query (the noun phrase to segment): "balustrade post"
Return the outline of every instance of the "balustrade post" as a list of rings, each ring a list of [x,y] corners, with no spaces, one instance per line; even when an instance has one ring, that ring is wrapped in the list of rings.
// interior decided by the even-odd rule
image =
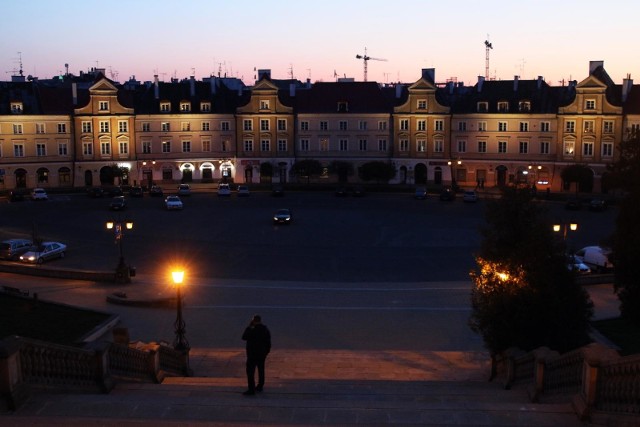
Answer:
[[[533,402],[538,402],[540,397],[544,390],[544,385],[545,365],[548,360],[559,355],[559,353],[551,350],[546,347],[541,347],[533,351],[535,360],[534,361],[534,373],[533,382],[528,391],[529,398]]]
[[[26,401],[29,395],[29,391],[27,386],[22,380],[22,375],[20,361],[20,351],[22,344],[18,337],[13,336],[3,339],[0,343],[0,396],[5,399],[9,409],[16,410],[20,405]]]
[[[596,405],[597,387],[598,376],[600,367],[603,363],[619,357],[618,352],[599,343],[593,343],[583,348],[584,355],[582,379],[581,391],[578,395],[574,396],[572,403],[575,411],[581,420],[585,420],[589,418],[591,410]]]
[[[151,344],[145,349],[148,350],[148,357],[147,359],[149,371],[154,382],[158,383],[162,383],[165,377],[165,371],[161,370],[160,361],[160,353],[158,344]]]
[[[516,365],[515,361],[516,357],[520,355],[522,351],[514,347],[511,347],[505,351],[504,358],[506,368],[504,385],[504,389],[507,390],[511,389],[511,387],[515,379],[516,373]]]
[[[95,378],[96,384],[102,393],[109,393],[114,388],[115,382],[111,376],[109,368],[109,349],[112,344],[108,342],[93,342],[87,348],[94,351],[95,363]]]

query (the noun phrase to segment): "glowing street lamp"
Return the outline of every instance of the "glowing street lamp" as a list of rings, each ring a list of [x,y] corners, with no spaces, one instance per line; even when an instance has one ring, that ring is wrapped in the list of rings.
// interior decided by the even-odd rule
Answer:
[[[553,227],[553,231],[557,233],[558,233],[562,231],[563,239],[564,240],[566,240],[568,231],[577,231],[578,227],[577,223],[572,222],[570,223],[562,223],[554,224]]]
[[[186,352],[191,348],[186,337],[186,325],[182,315],[182,294],[181,290],[184,278],[184,271],[173,271],[171,276],[176,287],[177,295],[177,302],[176,306],[177,310],[177,317],[174,324],[175,328],[175,334],[174,349],[179,351]]]
[[[132,230],[134,225],[133,221],[118,221],[110,220],[105,223],[107,230],[113,230],[115,237],[115,243],[119,245],[119,261],[116,270],[116,277],[118,282],[125,283],[129,283],[131,273],[129,267],[126,265],[123,254],[123,242],[125,234],[125,230]]]

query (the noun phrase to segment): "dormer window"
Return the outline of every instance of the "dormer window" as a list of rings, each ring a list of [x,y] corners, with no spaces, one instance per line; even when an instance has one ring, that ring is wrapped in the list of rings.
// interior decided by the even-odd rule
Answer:
[[[502,102],[498,102],[497,106],[498,108],[498,112],[508,112],[509,110],[509,103],[504,101],[500,101]]]
[[[109,111],[109,102],[107,101],[99,101],[99,111],[104,112]]]
[[[260,110],[269,110],[270,108],[270,104],[269,100],[260,100]]]
[[[477,112],[482,113],[486,113],[488,110],[488,102],[478,102],[477,105]]]
[[[348,112],[348,103],[346,102],[338,102],[337,107],[337,111],[340,112]]]
[[[202,102],[200,108],[202,113],[203,112],[210,112],[211,110],[211,103],[209,102]]]
[[[191,110],[191,104],[188,102],[181,102],[180,105],[180,111],[183,112],[190,112]]]
[[[22,102],[13,102],[10,104],[11,112],[14,114],[21,114],[23,111],[23,106]]]
[[[531,105],[529,101],[523,101],[519,102],[519,111],[522,112],[529,112],[531,109]]]
[[[417,103],[417,109],[422,110],[426,110],[427,108],[427,101],[425,100],[418,100]]]
[[[585,110],[595,110],[596,108],[596,101],[593,99],[589,99],[585,101]]]
[[[161,102],[160,105],[160,112],[170,112],[171,108],[170,107],[170,103],[168,102]]]

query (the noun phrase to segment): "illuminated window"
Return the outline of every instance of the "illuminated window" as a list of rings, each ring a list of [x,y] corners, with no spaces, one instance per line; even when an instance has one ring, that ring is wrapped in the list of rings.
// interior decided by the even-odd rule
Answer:
[[[573,141],[564,141],[564,152],[565,156],[573,156],[574,154],[575,146],[575,142]]]
[[[20,102],[11,102],[10,105],[11,112],[14,114],[18,114],[22,113],[23,109],[23,104]]]
[[[181,102],[180,105],[180,111],[183,112],[190,112],[191,110],[191,104],[188,102]]]
[[[584,128],[583,126],[584,133],[593,133],[594,131],[594,121],[590,120],[588,120],[583,122]]]

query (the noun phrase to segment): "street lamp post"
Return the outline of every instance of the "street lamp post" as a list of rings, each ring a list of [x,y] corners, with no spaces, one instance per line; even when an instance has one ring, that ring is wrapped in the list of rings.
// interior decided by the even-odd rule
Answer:
[[[563,240],[566,240],[568,232],[569,231],[577,231],[578,227],[578,224],[573,222],[569,222],[571,223],[558,223],[553,225],[553,231],[558,233],[562,231]]]
[[[115,238],[115,243],[119,245],[119,261],[116,270],[116,281],[120,283],[129,283],[131,274],[129,266],[127,266],[124,259],[123,250],[124,230],[133,230],[133,221],[115,221],[111,220],[106,222],[106,228],[109,230],[114,230]]]
[[[175,271],[171,274],[176,287],[177,295],[177,302],[176,306],[177,310],[177,316],[174,324],[175,328],[175,334],[174,349],[181,351],[189,351],[190,346],[186,337],[186,325],[182,313],[182,294],[181,290],[184,277],[184,271]]]

